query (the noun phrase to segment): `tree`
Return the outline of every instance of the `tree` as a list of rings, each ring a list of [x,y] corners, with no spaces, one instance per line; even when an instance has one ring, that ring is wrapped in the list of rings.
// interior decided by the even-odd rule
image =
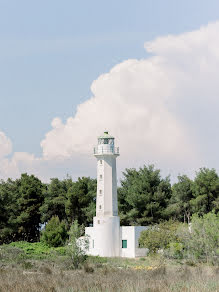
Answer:
[[[193,209],[194,213],[197,213],[196,212],[200,215],[202,215],[212,211],[217,205],[217,203],[219,195],[219,179],[218,175],[215,170],[216,169],[201,168],[199,172],[196,173],[196,175],[193,186],[193,192],[194,198],[191,202]]]
[[[18,215],[18,201],[19,195],[18,190],[19,180],[14,181],[10,179],[9,178],[6,182],[2,181],[0,183],[0,244],[4,243],[8,243],[11,241],[16,239],[17,227],[16,219]]]
[[[64,221],[60,221],[58,216],[53,216],[46,225],[45,228],[46,229],[42,231],[41,236],[41,241],[47,244],[48,246],[53,247],[63,246],[65,243],[67,239],[68,235],[67,231],[67,227]]]
[[[192,188],[193,182],[185,175],[181,175],[183,176],[178,176],[178,182],[173,185],[172,190],[172,195],[169,204],[167,208],[167,213],[173,216],[174,218],[184,222],[185,224],[186,220],[189,224],[192,211],[191,200],[194,198]]]
[[[43,202],[43,193],[45,186],[40,180],[33,175],[22,174],[20,179],[18,182],[18,197],[17,201],[18,205],[17,216],[14,223],[17,225],[17,239],[22,240],[31,241],[35,241],[39,239],[41,218],[40,209]]]
[[[80,225],[82,224],[87,225],[92,222],[92,219],[95,213],[95,209],[96,187],[96,180],[91,179],[86,177],[81,177],[83,178],[78,178],[78,181],[74,182],[72,186],[68,191],[67,194],[66,209],[67,218],[70,225],[73,221],[77,220]]]
[[[54,216],[58,216],[60,220],[64,220],[67,219],[66,213],[65,211],[65,207],[67,199],[67,193],[69,188],[72,187],[73,183],[71,178],[67,177],[65,180],[61,181],[57,178],[52,178],[50,182],[51,183],[47,185],[47,188],[44,193],[44,198],[45,196],[44,202],[40,209],[42,222],[47,222]]]
[[[153,165],[148,165],[150,166],[145,166],[137,171],[136,169],[127,169],[123,174],[125,178],[121,182],[121,186],[118,190],[119,209],[121,218],[121,224],[132,225],[141,225],[155,223],[162,219],[166,218],[165,210],[171,195],[171,187],[169,177],[164,178],[166,179],[161,178],[160,170],[155,170]]]

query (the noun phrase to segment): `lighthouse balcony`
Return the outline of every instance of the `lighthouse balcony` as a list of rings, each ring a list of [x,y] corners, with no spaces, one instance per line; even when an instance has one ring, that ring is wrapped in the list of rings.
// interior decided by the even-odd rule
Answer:
[[[96,147],[94,147],[94,155],[106,155],[104,154],[113,155],[119,155],[119,147],[115,147],[112,145],[99,145]]]

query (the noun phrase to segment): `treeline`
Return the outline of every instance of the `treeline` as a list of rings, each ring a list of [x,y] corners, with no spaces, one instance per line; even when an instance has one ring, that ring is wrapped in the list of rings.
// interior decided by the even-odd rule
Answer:
[[[96,187],[97,183],[95,179],[87,177],[78,178],[75,182],[69,177],[63,180],[52,178],[49,184],[44,184],[36,177],[32,175],[22,174],[20,178],[15,180],[10,179],[0,182],[0,243],[7,243],[13,241],[23,240],[30,241],[38,241],[40,236],[40,231],[47,222],[54,216],[58,216],[59,220],[64,222],[68,229],[75,220],[81,225],[89,226],[92,222],[93,216],[95,216]],[[212,211],[219,212],[219,178],[217,172],[213,169],[202,168],[197,172],[193,181],[185,175],[178,176],[178,182],[171,186],[169,177],[162,178],[159,169],[155,169],[153,165],[143,167],[138,170],[134,169],[127,169],[123,174],[124,177],[118,190],[119,213],[121,221],[121,225],[150,225],[165,220],[173,219],[183,222],[189,222],[192,214],[196,213],[200,215],[206,214]]]

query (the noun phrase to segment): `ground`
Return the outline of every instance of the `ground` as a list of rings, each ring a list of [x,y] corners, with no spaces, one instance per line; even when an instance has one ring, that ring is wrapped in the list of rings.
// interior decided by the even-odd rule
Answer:
[[[167,260],[160,255],[137,259],[111,258],[88,257],[85,263],[77,270],[72,269],[71,261],[66,253],[66,248],[49,248],[39,243],[27,244],[29,243],[12,243],[14,244],[0,246],[0,291],[3,292],[36,292],[52,291],[55,292],[87,291],[96,292],[101,291],[105,292],[122,291],[130,292],[137,291],[141,292],[150,291],[198,291],[219,291],[219,267],[215,266],[209,266],[205,264],[199,264],[195,266],[190,263]]]

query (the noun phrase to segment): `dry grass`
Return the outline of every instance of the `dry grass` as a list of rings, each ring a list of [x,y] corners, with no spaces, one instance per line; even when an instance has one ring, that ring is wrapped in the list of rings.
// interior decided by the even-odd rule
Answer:
[[[104,265],[97,267],[93,266],[93,269],[83,269],[75,271],[69,270],[61,270],[56,267],[51,267],[46,264],[42,265],[41,262],[38,267],[25,270],[9,267],[0,269],[0,292],[41,292],[87,291],[95,292],[100,291],[106,292],[123,291],[130,292],[137,291],[142,292],[148,291],[152,292],[159,291],[198,291],[212,291],[214,292],[219,291],[219,268],[213,267],[191,267],[187,266],[175,267],[168,267],[162,266],[152,269],[148,269],[121,268]]]
[[[106,292],[132,292],[136,291],[141,292],[151,292],[182,291],[203,292],[208,291],[219,292],[219,267],[202,265],[196,266],[189,266],[181,262],[166,260],[161,256],[149,257],[139,259],[107,258],[89,257],[83,267],[79,270],[70,270],[71,263],[66,255],[61,255],[57,253],[51,254],[30,254],[30,250],[24,251],[16,247],[6,246],[0,246],[0,292],[71,292],[75,291]]]

